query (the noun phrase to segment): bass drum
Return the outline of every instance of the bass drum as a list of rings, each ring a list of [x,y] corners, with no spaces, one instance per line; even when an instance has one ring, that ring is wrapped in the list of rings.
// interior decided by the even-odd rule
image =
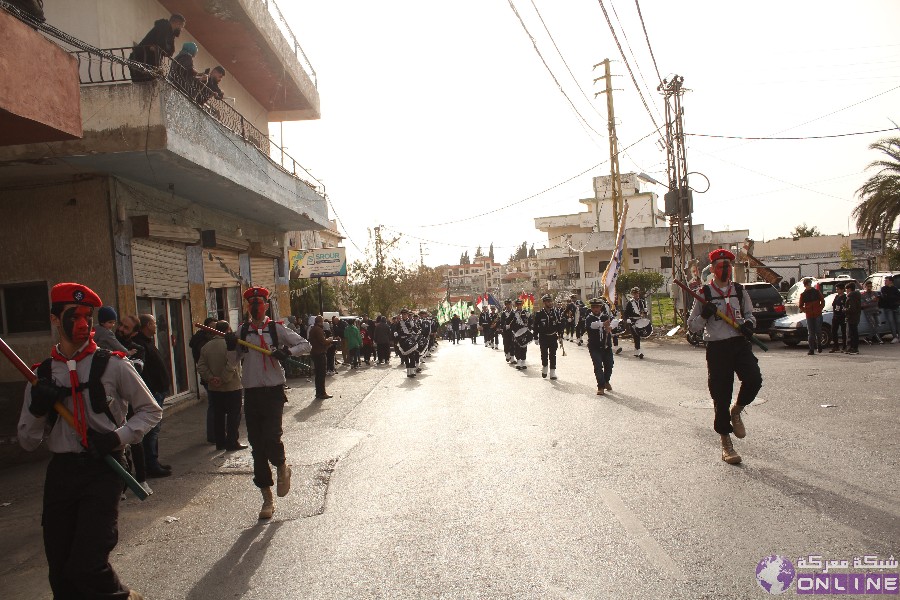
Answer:
[[[652,324],[650,320],[646,318],[640,318],[635,321],[633,325],[633,330],[635,334],[643,338],[649,337],[652,333]]]
[[[408,336],[400,339],[398,343],[401,355],[405,356],[410,354],[414,351],[418,349],[418,344],[416,338],[412,336]]]
[[[524,347],[534,340],[533,332],[531,330],[527,330],[520,335],[514,337],[515,343],[520,347]]]

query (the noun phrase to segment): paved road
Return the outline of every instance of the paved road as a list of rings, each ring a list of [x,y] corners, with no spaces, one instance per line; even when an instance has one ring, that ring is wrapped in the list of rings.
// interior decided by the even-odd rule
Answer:
[[[764,598],[754,578],[757,561],[773,553],[795,558],[808,553],[846,559],[865,554],[900,556],[900,508],[898,504],[898,346],[864,348],[862,356],[806,355],[805,350],[776,347],[760,357],[765,383],[758,402],[745,417],[749,437],[735,445],[746,461],[736,468],[719,461],[718,437],[712,432],[703,351],[683,345],[650,345],[642,362],[625,353],[615,362],[613,394],[597,398],[586,349],[568,346],[556,382],[541,380],[535,345],[525,373],[504,365],[502,353],[476,344],[443,345],[419,378],[407,379],[402,369],[374,367],[329,378],[330,401],[313,404],[311,383],[295,381],[285,417],[285,438],[295,470],[294,491],[280,502],[271,524],[256,523],[259,498],[250,481],[249,453],[221,454],[202,442],[203,406],[185,411],[165,422],[161,445],[177,476],[151,482],[156,492],[146,504],[130,498],[123,503],[120,543],[112,560],[125,580],[152,599],[287,598]],[[0,472],[0,524],[4,529],[0,587],[9,598],[47,598],[39,525],[41,464]]]

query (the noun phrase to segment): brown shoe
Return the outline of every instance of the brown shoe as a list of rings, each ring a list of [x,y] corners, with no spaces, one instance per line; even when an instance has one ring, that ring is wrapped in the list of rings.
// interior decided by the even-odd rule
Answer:
[[[600,387],[598,387],[596,394],[597,395],[601,395],[599,396],[605,395],[604,388]]]
[[[730,435],[721,435],[722,453],[722,460],[730,464],[735,465],[741,463],[741,457],[734,449]]]
[[[144,600],[144,596],[138,592],[134,590],[129,590],[129,593],[128,600]]]
[[[270,486],[265,488],[260,488],[263,498],[263,504],[258,517],[261,520],[267,520],[272,518],[275,510],[275,505]]]
[[[605,390],[608,391],[613,391],[613,388],[609,382],[607,382],[604,387]]]
[[[277,466],[277,485],[276,489],[278,497],[283,497],[287,495],[290,489],[290,480],[292,472],[290,467],[285,463]]]
[[[741,412],[744,407],[736,403],[730,410],[732,426],[734,435],[739,439],[743,439],[746,435],[746,431],[740,415]]]

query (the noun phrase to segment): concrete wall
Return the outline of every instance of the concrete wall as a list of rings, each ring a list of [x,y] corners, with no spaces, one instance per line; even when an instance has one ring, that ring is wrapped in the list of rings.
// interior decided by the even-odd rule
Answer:
[[[149,0],[45,0],[44,9],[48,22],[84,41],[103,49],[108,48],[129,47],[140,41],[152,27],[156,20],[169,17],[171,13],[158,2]],[[268,136],[268,112],[233,75],[224,78],[220,86],[226,96],[235,98],[234,106],[246,118]],[[187,27],[176,40],[176,56],[185,42],[196,42],[200,50],[194,60],[197,71],[221,65],[228,71],[231,57],[217,57],[204,50],[204,46],[190,34],[190,21]]]
[[[74,58],[31,28],[5,11],[0,11],[0,28],[4,38],[0,48],[0,106],[0,144],[16,144],[78,138],[82,133],[81,115],[79,110],[77,65]]]
[[[761,242],[756,242],[753,252],[754,256],[758,257],[793,255],[801,255],[830,252],[838,253],[843,245],[850,247],[851,240],[860,239],[865,237],[855,233],[848,235],[827,235],[795,239],[789,238],[782,238]]]

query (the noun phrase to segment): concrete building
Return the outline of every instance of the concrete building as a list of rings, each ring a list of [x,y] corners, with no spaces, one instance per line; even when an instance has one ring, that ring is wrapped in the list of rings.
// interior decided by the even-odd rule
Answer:
[[[880,239],[869,240],[858,233],[847,235],[841,234],[799,238],[779,238],[763,242],[755,242],[750,253],[772,270],[782,276],[788,286],[805,277],[823,277],[826,270],[840,268],[844,263],[871,273],[877,268],[878,257],[882,255]],[[751,279],[755,277],[751,268]],[[843,248],[844,260],[841,255]]]
[[[537,288],[553,291],[571,290],[586,300],[599,293],[601,276],[611,257],[615,245],[613,208],[610,191],[610,176],[594,177],[595,197],[579,200],[587,209],[580,213],[535,218],[535,227],[547,234],[547,247],[537,251],[538,260],[542,263],[541,272],[546,274],[546,279],[538,277]],[[672,261],[668,252],[669,228],[663,212],[658,208],[658,197],[633,173],[621,175],[623,196],[628,203],[625,231],[626,248],[623,258],[625,268],[629,270],[650,270],[660,272],[665,278],[667,292],[672,278]],[[749,234],[748,230],[724,231],[709,231],[702,225],[694,224],[693,231],[695,257],[703,259],[715,247],[731,247],[743,242]]]
[[[468,296],[471,301],[486,292],[493,293],[498,300],[501,292],[502,276],[502,265],[485,256],[476,256],[469,265],[443,265],[437,268],[438,272],[442,274],[446,288],[448,288],[450,296],[464,298]]]
[[[239,0],[97,0],[90,2],[44,0],[47,23],[104,52],[99,53],[45,37],[0,11],[0,32],[17,43],[4,45],[3,55],[15,52],[13,72],[3,73],[0,113],[12,112],[19,121],[13,145],[0,146],[0,232],[6,253],[0,272],[0,331],[27,362],[45,358],[52,340],[48,316],[48,291],[56,283],[73,280],[89,285],[121,314],[152,313],[158,322],[157,345],[170,364],[172,396],[195,394],[197,386],[191,354],[185,349],[194,323],[210,315],[239,324],[243,289],[256,284],[273,290],[272,313],[276,318],[290,311],[286,251],[292,233],[330,228],[323,187],[268,139],[269,122],[320,118],[319,101],[314,74],[273,1]],[[193,40],[199,47],[196,69],[223,65],[228,73],[221,84],[225,99],[212,98],[201,105],[173,81],[174,68],[168,58],[149,81],[133,82],[131,70],[123,61],[157,19],[167,19],[173,11],[186,15],[187,25],[176,45]],[[21,405],[19,377],[4,361],[0,366],[0,404]]]

